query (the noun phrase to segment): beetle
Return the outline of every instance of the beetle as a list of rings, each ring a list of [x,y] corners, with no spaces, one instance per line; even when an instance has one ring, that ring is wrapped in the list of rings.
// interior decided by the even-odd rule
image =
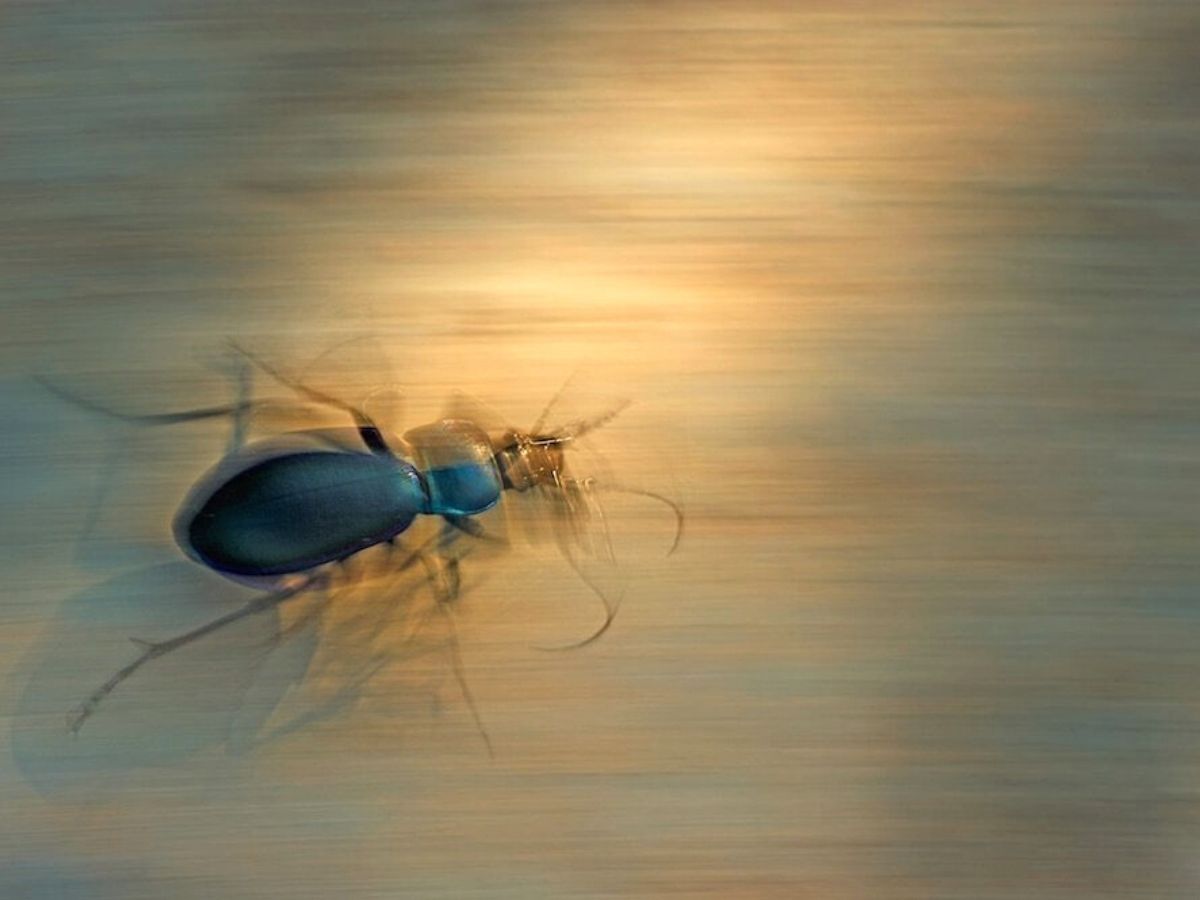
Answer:
[[[564,450],[620,413],[624,403],[598,416],[548,431],[542,427],[555,396],[528,432],[509,427],[494,436],[472,418],[448,417],[407,431],[401,439],[388,438],[367,411],[290,378],[235,345],[243,360],[240,397],[234,404],[167,414],[128,416],[91,404],[43,381],[52,391],[84,408],[140,424],[169,424],[225,416],[235,420],[229,451],[187,494],[172,524],[176,542],[188,557],[227,577],[272,588],[229,613],[175,637],[159,641],[132,640],[142,652],[89,695],[68,721],[75,734],[109,694],[148,662],[254,614],[269,610],[329,581],[332,567],[371,547],[395,542],[421,516],[441,518],[441,534],[413,549],[403,566],[421,562],[450,626],[450,650],[457,680],[490,754],[491,745],[466,682],[449,607],[460,590],[456,558],[444,551],[458,537],[498,541],[474,518],[499,504],[505,492],[538,493],[554,504],[561,517],[556,537],[569,563],[605,605],[605,620],[591,635],[568,648],[582,647],[599,638],[613,623],[620,597],[611,597],[586,574],[572,545],[571,530],[596,509],[600,520],[604,556],[613,558],[596,492],[606,490],[637,494],[666,504],[676,515],[675,537],[668,554],[679,546],[684,514],[675,502],[653,492],[577,479],[568,472]],[[250,365],[260,369],[305,400],[342,411],[353,420],[354,443],[346,442],[344,430],[313,429],[255,443],[245,443],[248,416],[263,404],[248,397]]]

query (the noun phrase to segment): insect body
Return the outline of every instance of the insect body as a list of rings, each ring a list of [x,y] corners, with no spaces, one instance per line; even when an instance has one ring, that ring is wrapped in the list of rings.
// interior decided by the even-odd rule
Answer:
[[[451,652],[458,681],[483,737],[487,740],[464,677],[449,607],[458,591],[457,560],[442,553],[452,540],[465,536],[481,540],[494,539],[474,517],[499,504],[504,492],[544,492],[569,516],[596,494],[593,483],[576,481],[566,470],[564,448],[617,415],[619,409],[542,434],[541,418],[530,434],[512,429],[493,437],[474,421],[451,417],[407,431],[399,441],[390,441],[365,411],[291,380],[247,355],[252,362],[309,401],[342,409],[354,419],[355,430],[326,429],[292,433],[279,439],[244,446],[245,418],[258,404],[246,398],[230,406],[163,415],[121,418],[155,425],[223,416],[235,418],[233,447],[223,460],[188,493],[174,522],[175,539],[188,556],[222,574],[276,588],[222,617],[173,638],[157,642],[134,640],[143,653],[93,692],[71,718],[71,729],[76,732],[107,696],[145,663],[250,615],[270,609],[328,581],[330,565],[376,545],[394,542],[420,516],[439,517],[443,524],[435,547],[427,541],[413,550],[404,566],[418,560],[425,566],[451,629]],[[598,638],[612,622],[619,598],[611,598],[583,572],[564,535],[557,535],[568,561],[606,605],[603,625],[577,647]],[[682,514],[672,501],[650,492],[607,486],[653,498],[670,506],[677,516],[676,547],[682,530]]]
[[[455,520],[484,512],[499,501],[503,484],[486,435],[469,423],[446,421],[410,433],[415,438],[443,435],[459,439],[453,447],[463,458],[449,464],[423,469],[395,453],[327,449],[271,453],[226,478],[229,461],[195,487],[176,520],[176,536],[186,553],[214,570],[235,576],[262,577],[308,571],[391,539],[408,529],[417,515],[440,515]]]

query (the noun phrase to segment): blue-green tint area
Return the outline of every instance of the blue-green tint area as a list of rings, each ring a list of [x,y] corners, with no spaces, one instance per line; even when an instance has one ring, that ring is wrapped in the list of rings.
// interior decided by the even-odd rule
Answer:
[[[502,484],[493,456],[493,447],[486,434],[475,422],[459,419],[445,419],[408,430],[404,439],[410,448],[415,462],[427,480],[431,512],[444,515],[472,515],[489,509],[499,500]]]
[[[493,464],[464,464],[435,468],[425,473],[427,483],[429,488],[431,512],[443,515],[474,515],[485,511],[495,505],[499,500],[502,488],[498,472]]]
[[[301,571],[341,558],[402,532],[426,503],[416,472],[404,461],[367,454],[312,452],[275,457],[243,471],[222,485],[203,505],[185,531],[193,552],[208,564],[221,571],[242,575],[272,575]]]

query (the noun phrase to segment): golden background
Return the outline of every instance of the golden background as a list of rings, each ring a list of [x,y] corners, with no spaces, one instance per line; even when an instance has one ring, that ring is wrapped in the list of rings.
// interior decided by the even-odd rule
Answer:
[[[1192,897],[1200,890],[1200,642],[1197,467],[1197,9],[1189,2],[831,2],[481,2],[45,0],[0,6],[0,454],[4,599],[0,609],[0,896],[18,898],[636,897],[989,898]],[[620,617],[599,643],[567,655],[535,648],[587,633],[597,608],[568,567],[545,542],[464,559],[463,658],[497,754],[488,758],[436,641],[419,653],[377,610],[381,594],[365,584],[339,599],[342,622],[303,629],[268,653],[274,621],[259,621],[144,669],[72,740],[65,713],[133,653],[126,636],[162,637],[204,621],[249,594],[184,562],[168,533],[178,498],[226,446],[223,422],[137,430],[63,402],[34,377],[133,414],[228,402],[228,338],[353,400],[385,385],[404,389],[398,428],[429,421],[448,392],[466,389],[526,426],[573,371],[589,414],[624,396],[635,403],[597,437],[600,471],[678,499],[688,513],[684,544],[668,559],[671,515],[653,504],[622,502],[613,521],[630,585]]]

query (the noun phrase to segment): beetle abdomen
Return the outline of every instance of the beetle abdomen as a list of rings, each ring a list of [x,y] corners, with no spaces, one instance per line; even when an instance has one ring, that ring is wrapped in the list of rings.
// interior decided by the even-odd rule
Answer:
[[[269,458],[234,475],[210,495],[183,530],[191,550],[202,562],[224,573],[251,576],[267,576],[302,571],[347,556],[405,530],[427,501],[417,472],[403,460],[366,454],[335,452],[300,452]]]

